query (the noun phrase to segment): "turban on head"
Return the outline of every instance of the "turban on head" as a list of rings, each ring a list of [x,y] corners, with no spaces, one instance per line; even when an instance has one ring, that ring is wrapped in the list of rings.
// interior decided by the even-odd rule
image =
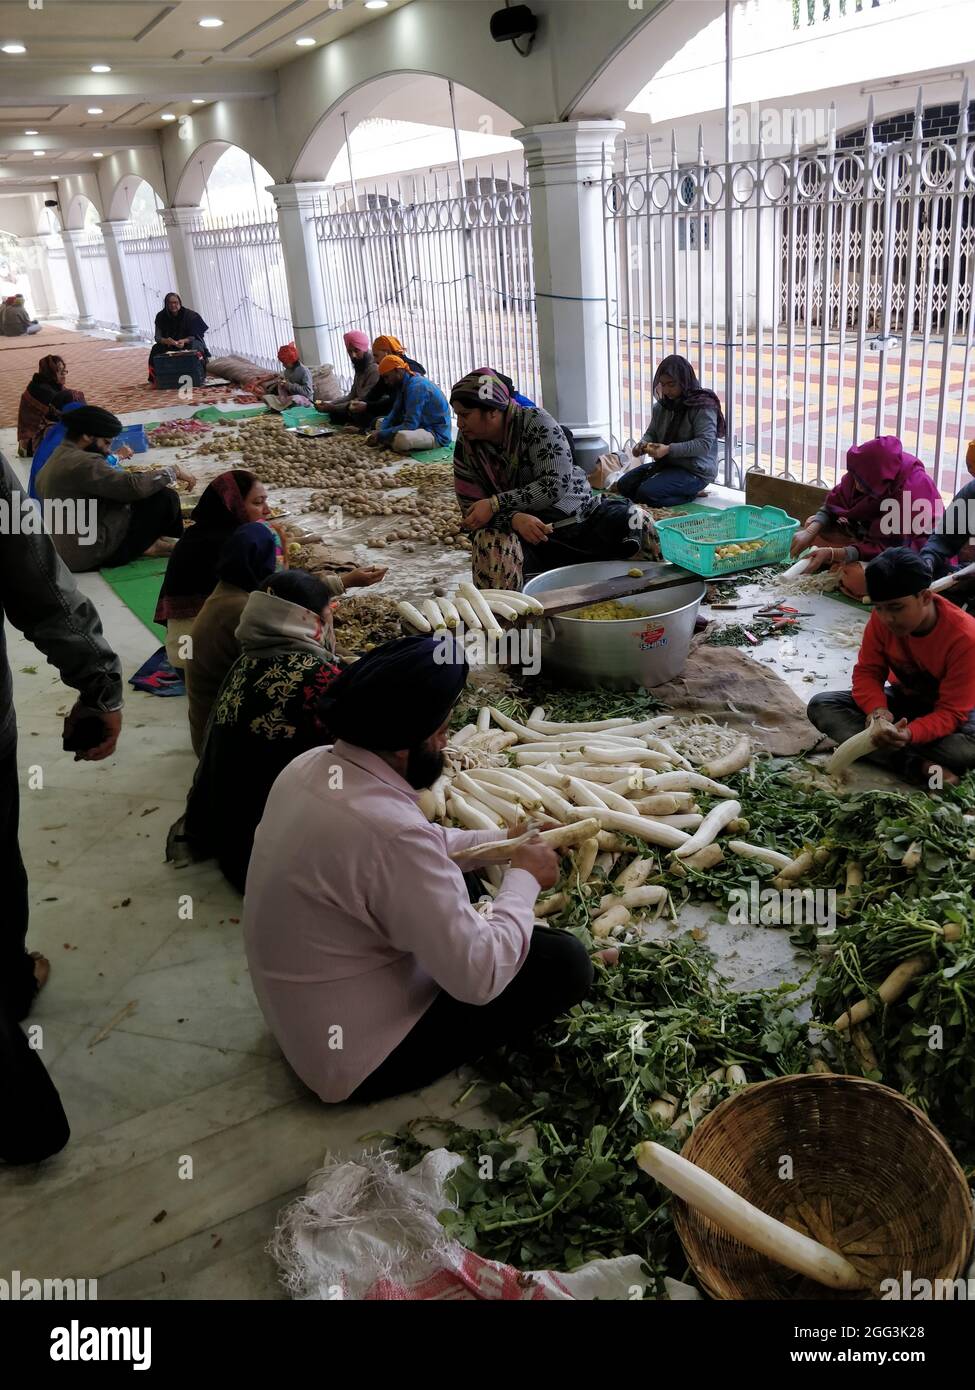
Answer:
[[[280,362],[287,367],[293,366],[301,359],[295,344],[292,342],[280,347],[277,355]]]
[[[93,405],[85,404],[72,413],[69,420],[65,422],[67,434],[74,436],[84,434],[99,438],[114,439],[122,432],[123,426],[121,420],[109,411]]]
[[[402,343],[396,338],[390,335],[381,335],[374,340],[372,347],[373,353],[377,361],[386,355],[397,354],[402,354],[404,350]]]
[[[388,642],[356,661],[333,683],[322,705],[322,718],[334,735],[358,746],[377,751],[396,751],[418,747],[441,727],[466,683],[469,668],[462,647],[447,636],[412,636]]]
[[[412,375],[411,370],[403,357],[393,354],[384,356],[379,363],[378,368],[380,375],[385,375],[394,370],[402,370]]]
[[[370,345],[367,334],[361,331],[353,330],[343,334],[343,341],[347,347],[363,351],[367,351]]]
[[[928,563],[916,552],[906,547],[892,547],[883,551],[866,565],[864,573],[867,591],[872,602],[885,602],[909,596],[916,596],[930,587],[932,575]]]

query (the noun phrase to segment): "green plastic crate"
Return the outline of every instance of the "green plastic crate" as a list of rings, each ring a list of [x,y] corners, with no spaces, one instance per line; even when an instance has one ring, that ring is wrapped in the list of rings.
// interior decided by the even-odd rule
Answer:
[[[661,519],[656,522],[664,560],[683,567],[705,578],[781,562],[788,559],[791,540],[800,523],[779,508],[743,505],[726,509]],[[744,541],[762,541],[761,548],[746,553],[717,558],[715,553],[721,546]]]

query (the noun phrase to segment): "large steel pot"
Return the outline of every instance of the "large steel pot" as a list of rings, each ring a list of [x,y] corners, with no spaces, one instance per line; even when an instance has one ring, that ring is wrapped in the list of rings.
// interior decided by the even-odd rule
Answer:
[[[675,565],[640,565],[649,574],[675,577],[686,573],[687,583],[661,592],[641,594],[622,600],[642,615],[632,620],[592,621],[560,616],[542,621],[541,675],[578,687],[605,687],[619,689],[656,686],[677,677],[685,665],[700,604],[706,593],[706,584],[698,577]],[[582,564],[560,568],[536,577],[525,586],[525,594],[537,596],[549,590],[625,576],[632,565],[623,560]]]

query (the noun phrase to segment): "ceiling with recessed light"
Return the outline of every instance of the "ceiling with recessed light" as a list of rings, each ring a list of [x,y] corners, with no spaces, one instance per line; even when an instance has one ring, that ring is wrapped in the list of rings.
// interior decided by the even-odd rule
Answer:
[[[300,59],[357,28],[382,19],[410,0],[390,0],[385,9],[367,8],[364,0],[253,0],[45,0],[35,9],[24,0],[0,0],[0,181],[11,182],[23,171],[26,179],[37,179],[38,148],[60,173],[70,173],[88,165],[95,149],[105,152],[146,142],[167,125],[162,115],[187,115],[216,100],[266,97],[277,91],[276,69]],[[22,44],[23,54],[2,50]],[[97,66],[110,67],[110,73],[94,73]],[[222,20],[219,25],[203,25],[204,20]]]

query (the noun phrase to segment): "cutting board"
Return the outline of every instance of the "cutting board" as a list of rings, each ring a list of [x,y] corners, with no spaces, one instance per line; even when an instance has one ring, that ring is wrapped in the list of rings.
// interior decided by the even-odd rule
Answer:
[[[606,580],[540,592],[535,596],[544,607],[544,613],[536,617],[549,617],[594,604],[677,587],[697,581],[699,577],[677,566],[668,566],[669,572],[661,573],[659,562],[651,565],[652,573],[643,571],[639,577],[626,575]]]

